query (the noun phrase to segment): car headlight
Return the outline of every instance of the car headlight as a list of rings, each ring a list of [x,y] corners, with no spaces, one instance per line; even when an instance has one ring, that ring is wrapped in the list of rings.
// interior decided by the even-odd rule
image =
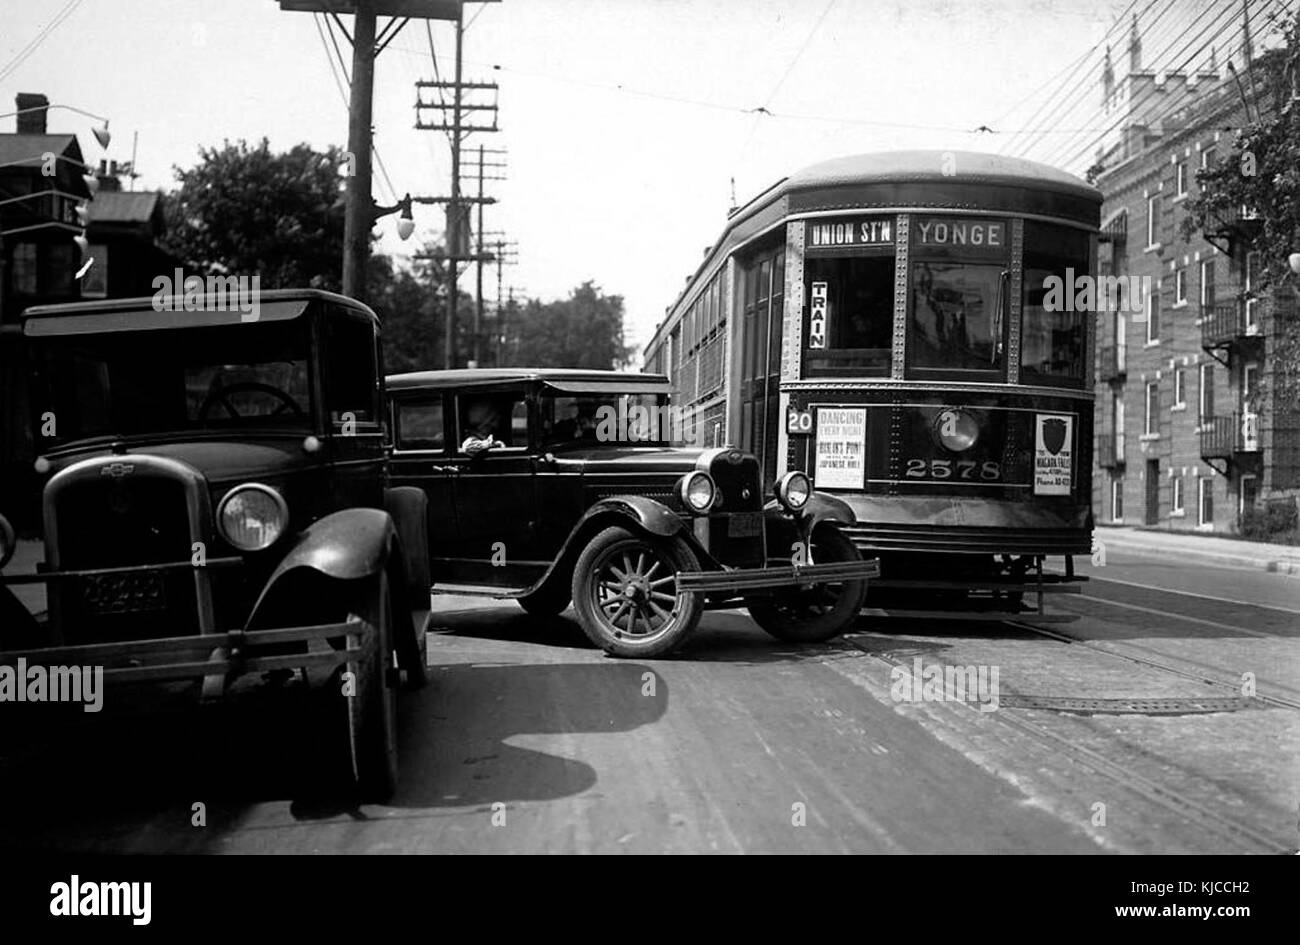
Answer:
[[[778,482],[775,490],[778,501],[786,510],[793,512],[799,511],[807,504],[812,492],[811,482],[805,474],[798,471],[793,471],[785,473]]]
[[[16,549],[16,534],[13,528],[3,515],[0,515],[0,568],[4,567],[8,562]]]
[[[222,536],[238,550],[248,552],[262,550],[274,544],[284,532],[289,519],[287,504],[279,492],[268,486],[258,483],[247,483],[234,488],[224,496],[217,509],[217,523]]]
[[[680,485],[680,496],[686,507],[694,514],[703,514],[709,510],[716,498],[716,490],[714,482],[708,473],[697,471],[683,478]]]

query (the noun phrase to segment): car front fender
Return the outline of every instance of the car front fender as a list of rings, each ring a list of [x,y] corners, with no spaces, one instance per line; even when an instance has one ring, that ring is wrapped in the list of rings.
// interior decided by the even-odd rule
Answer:
[[[847,503],[835,496],[815,491],[797,515],[788,512],[773,499],[764,506],[765,520],[766,550],[768,558],[791,558],[794,542],[807,542],[815,528],[820,524],[829,522],[839,526],[850,526],[857,523],[856,515]]]
[[[605,498],[590,507],[573,531],[575,535],[584,530],[584,526],[595,518],[619,516],[631,521],[645,531],[661,537],[670,537],[679,533],[686,527],[686,523],[667,506],[656,500],[642,496],[631,495]]]
[[[309,587],[319,588],[323,577],[327,582],[352,582],[377,575],[386,567],[398,544],[396,529],[390,516],[385,510],[366,508],[349,508],[325,516],[301,532],[269,577],[248,618],[245,629],[252,629],[265,612],[274,610],[276,605],[292,605],[285,595],[299,596]],[[318,604],[323,602],[303,600],[302,604]]]

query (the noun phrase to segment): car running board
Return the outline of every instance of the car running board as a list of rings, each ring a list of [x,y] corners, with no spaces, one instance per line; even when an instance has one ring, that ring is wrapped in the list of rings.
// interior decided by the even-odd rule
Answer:
[[[484,597],[498,599],[517,599],[526,595],[531,590],[531,586],[519,587],[504,587],[491,585],[449,583],[434,584],[431,589],[431,595],[450,595],[476,597]]]

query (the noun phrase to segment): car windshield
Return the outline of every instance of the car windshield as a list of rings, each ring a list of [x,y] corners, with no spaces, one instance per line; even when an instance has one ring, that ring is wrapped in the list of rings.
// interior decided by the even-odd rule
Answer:
[[[312,425],[313,410],[308,355],[311,346],[308,321],[300,320],[117,333],[42,337],[33,339],[36,381],[33,392],[43,445],[99,436],[123,436],[194,431],[309,430]]]
[[[661,445],[670,441],[678,431],[673,426],[671,410],[666,406],[666,395],[605,393],[581,394],[544,393],[541,403],[542,445],[547,449],[604,444]]]

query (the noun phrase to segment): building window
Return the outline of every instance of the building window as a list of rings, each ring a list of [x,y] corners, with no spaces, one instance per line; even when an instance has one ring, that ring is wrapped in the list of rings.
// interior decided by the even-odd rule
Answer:
[[[1187,300],[1186,287],[1186,268],[1178,268],[1175,274],[1175,306],[1186,304]]]
[[[83,297],[94,298],[105,298],[108,293],[108,278],[109,250],[107,244],[89,244],[89,256],[94,260],[82,278],[81,293]]]
[[[1212,362],[1199,365],[1199,388],[1198,425],[1205,426],[1210,424],[1214,415],[1214,375]]]
[[[1148,383],[1146,386],[1144,432],[1145,436],[1153,436],[1158,435],[1158,424],[1159,392],[1158,383]]]
[[[1243,515],[1255,505],[1258,495],[1258,476],[1252,475],[1242,475],[1239,486],[1239,515]]]
[[[1176,165],[1176,190],[1177,196],[1182,197],[1187,195],[1187,166],[1185,161],[1179,161]]]
[[[1180,367],[1174,370],[1174,402],[1173,407],[1181,409],[1186,406],[1185,399],[1185,370]]]
[[[1146,344],[1153,344],[1159,342],[1160,316],[1160,302],[1159,293],[1153,290],[1148,294],[1146,302]]]
[[[1246,259],[1245,274],[1245,314],[1244,323],[1246,332],[1250,334],[1258,333],[1259,327],[1258,300],[1254,298],[1254,289],[1258,285],[1260,277],[1260,261],[1261,257],[1259,252],[1249,252]]]
[[[1213,488],[1214,482],[1213,478],[1206,476],[1198,479],[1198,527],[1213,527]]]
[[[1159,208],[1159,194],[1148,197],[1147,218],[1147,248],[1151,248],[1158,245],[1158,228],[1157,223]]]
[[[1204,308],[1214,307],[1216,301],[1215,294],[1215,261],[1211,259],[1200,262],[1200,305]]]
[[[38,248],[36,244],[28,242],[15,244],[11,261],[11,283],[13,293],[21,295],[36,295],[39,291],[38,266]]]
[[[1185,507],[1184,480],[1182,476],[1176,476],[1171,479],[1171,516],[1181,516],[1185,515]]]
[[[1202,151],[1201,156],[1201,169],[1204,171],[1212,170],[1217,162],[1217,153],[1215,148],[1209,147]]]
[[[1122,522],[1124,514],[1123,507],[1123,480],[1120,478],[1114,478],[1111,484],[1111,496],[1112,522]]]

